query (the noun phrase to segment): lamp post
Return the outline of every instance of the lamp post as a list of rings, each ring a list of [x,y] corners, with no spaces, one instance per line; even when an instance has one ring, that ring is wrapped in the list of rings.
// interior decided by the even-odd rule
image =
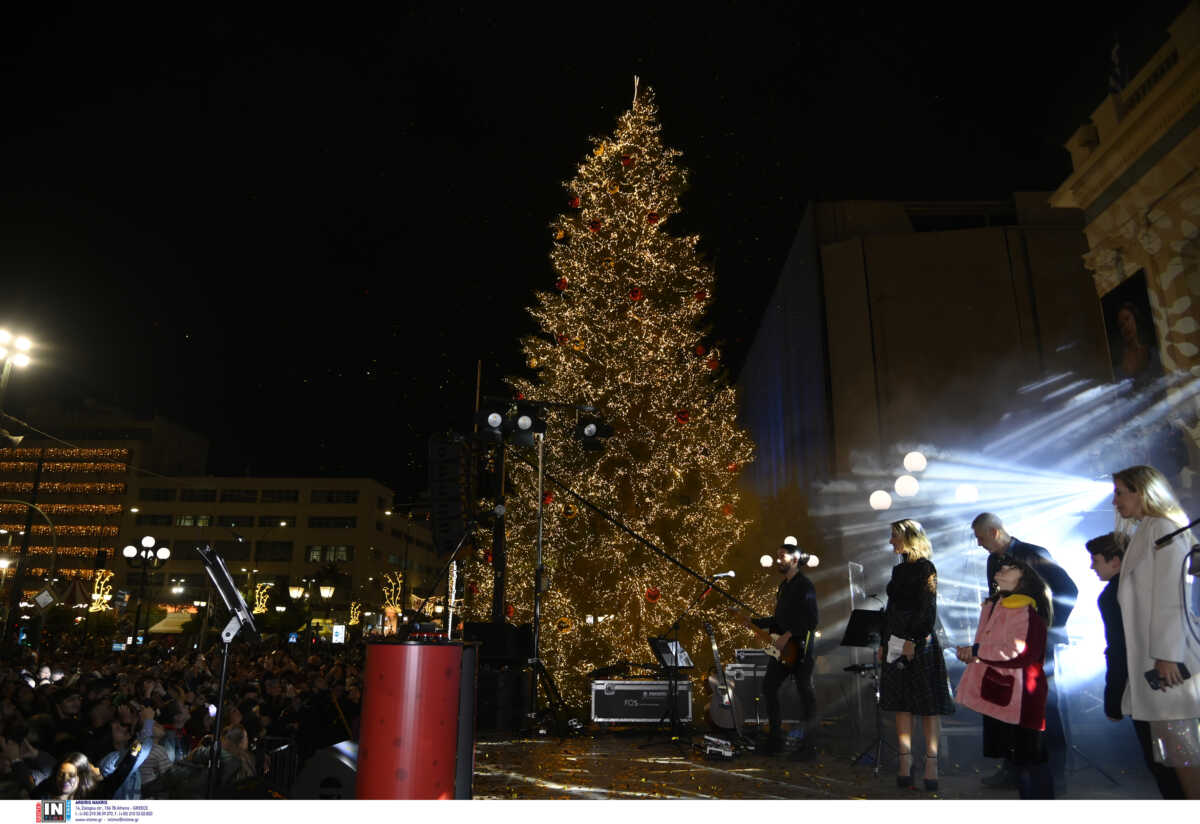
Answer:
[[[3,414],[3,403],[13,367],[23,368],[29,365],[30,357],[28,353],[32,348],[32,341],[24,335],[14,335],[6,329],[0,328],[0,359],[3,363],[3,367],[0,373],[0,414]],[[0,433],[10,446],[18,446],[24,436],[11,436],[3,426],[3,421],[0,419]]]
[[[311,606],[309,599],[312,583],[311,579],[301,579],[307,582],[307,592],[304,586],[296,585],[292,585],[288,587],[289,595],[294,602],[304,598],[306,607],[306,617],[304,639],[304,643],[307,649],[311,633]]]
[[[320,597],[326,602],[326,620],[330,622],[332,608],[331,601],[336,588],[332,585],[323,584],[319,586]]]
[[[124,547],[123,554],[130,569],[141,569],[142,573],[138,608],[135,614],[134,635],[137,636],[146,595],[149,570],[157,568],[166,562],[172,554],[167,546],[154,547],[158,543],[153,536],[143,536],[140,541],[140,547],[131,544]],[[149,610],[146,608],[146,618],[149,619]]]

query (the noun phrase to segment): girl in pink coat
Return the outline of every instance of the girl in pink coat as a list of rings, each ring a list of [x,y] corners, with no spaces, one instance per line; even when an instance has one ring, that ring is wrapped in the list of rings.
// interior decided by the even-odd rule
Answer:
[[[955,694],[956,702],[983,715],[983,750],[986,757],[1009,759],[1018,770],[1018,790],[1022,799],[1053,799],[1054,791],[1044,738],[1046,697],[1048,687],[1044,670],[1047,630],[1053,613],[1046,583],[1029,565],[1012,558],[1004,558],[994,577],[997,593],[983,604],[974,645],[957,647],[957,657],[968,665]]]

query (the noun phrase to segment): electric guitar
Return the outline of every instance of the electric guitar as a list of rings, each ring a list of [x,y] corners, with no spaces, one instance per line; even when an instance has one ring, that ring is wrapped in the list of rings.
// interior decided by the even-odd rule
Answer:
[[[782,650],[778,649],[775,643],[781,635],[768,632],[752,623],[750,616],[741,610],[731,607],[730,611],[741,617],[744,623],[764,645],[763,651],[787,669],[794,669],[796,665],[807,653],[811,639],[811,633],[805,633],[804,638],[798,639],[794,634]]]

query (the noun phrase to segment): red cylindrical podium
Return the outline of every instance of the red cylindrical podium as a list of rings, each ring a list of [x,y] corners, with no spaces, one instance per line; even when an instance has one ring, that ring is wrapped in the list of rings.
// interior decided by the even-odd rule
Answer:
[[[454,799],[463,649],[459,643],[400,642],[368,644],[359,744],[356,795],[358,799]]]

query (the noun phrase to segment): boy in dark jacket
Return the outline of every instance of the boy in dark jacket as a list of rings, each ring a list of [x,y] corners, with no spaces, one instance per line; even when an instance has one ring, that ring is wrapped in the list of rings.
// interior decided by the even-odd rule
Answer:
[[[1128,669],[1123,621],[1118,600],[1119,577],[1127,539],[1120,533],[1109,533],[1088,541],[1085,546],[1092,557],[1091,567],[1101,581],[1108,582],[1097,601],[1105,629],[1106,647],[1105,651],[1106,667],[1104,706],[1106,716],[1116,723],[1123,719],[1121,705],[1128,679]],[[1146,724],[1145,736],[1137,731],[1145,760],[1155,779],[1162,796],[1167,799],[1183,799],[1185,796],[1175,770],[1156,763],[1149,747],[1148,722],[1135,722],[1135,730],[1139,723]]]

